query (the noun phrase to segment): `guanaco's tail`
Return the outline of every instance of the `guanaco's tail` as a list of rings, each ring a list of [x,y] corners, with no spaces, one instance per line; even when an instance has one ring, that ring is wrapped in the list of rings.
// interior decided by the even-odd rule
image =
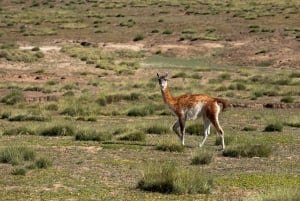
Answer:
[[[214,99],[217,103],[221,103],[223,107],[222,106],[222,111],[224,111],[225,110],[227,106],[227,102],[223,99],[219,98],[214,98]]]

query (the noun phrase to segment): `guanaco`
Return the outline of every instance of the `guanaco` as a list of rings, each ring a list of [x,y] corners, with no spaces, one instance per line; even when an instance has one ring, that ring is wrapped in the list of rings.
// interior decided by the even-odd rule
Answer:
[[[160,87],[163,99],[165,103],[170,109],[172,114],[178,118],[172,127],[173,131],[177,134],[183,146],[185,143],[184,134],[185,136],[185,124],[187,120],[194,120],[198,118],[202,117],[204,122],[204,136],[202,141],[198,146],[202,147],[207,139],[207,138],[210,133],[210,126],[212,123],[221,137],[222,143],[222,149],[225,150],[224,132],[219,123],[218,116],[221,110],[223,111],[226,107],[226,102],[224,99],[211,97],[211,96],[200,94],[187,94],[176,97],[173,97],[169,89],[168,84],[168,74],[161,76],[157,73],[158,80]],[[180,126],[180,131],[177,130]],[[221,107],[219,104],[222,104],[222,109]]]

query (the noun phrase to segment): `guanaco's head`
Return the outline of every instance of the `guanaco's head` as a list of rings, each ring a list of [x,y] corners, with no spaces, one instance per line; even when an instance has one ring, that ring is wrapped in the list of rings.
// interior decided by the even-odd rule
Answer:
[[[158,80],[161,90],[165,90],[167,86],[167,80],[168,82],[167,76],[168,78],[168,73],[162,76],[161,76],[157,73]]]

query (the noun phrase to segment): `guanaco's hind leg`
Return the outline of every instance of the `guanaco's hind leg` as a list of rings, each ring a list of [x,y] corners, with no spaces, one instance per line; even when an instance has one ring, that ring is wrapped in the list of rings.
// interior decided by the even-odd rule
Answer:
[[[210,134],[210,125],[211,123],[209,119],[205,117],[203,117],[204,125],[204,134],[203,139],[199,146],[200,147],[202,147],[207,139],[207,138]]]
[[[225,149],[224,132],[222,128],[219,123],[218,118],[218,117],[220,110],[220,106],[216,103],[212,103],[214,104],[209,105],[209,109],[207,110],[206,111],[206,115],[207,117],[211,122],[216,129],[216,130],[219,134],[221,137],[222,144],[222,148],[223,150]]]

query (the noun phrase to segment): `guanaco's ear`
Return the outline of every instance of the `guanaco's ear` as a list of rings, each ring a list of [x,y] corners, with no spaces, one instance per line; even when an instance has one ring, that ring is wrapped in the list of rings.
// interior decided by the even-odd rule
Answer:
[[[160,78],[159,74],[157,72],[157,77]]]

